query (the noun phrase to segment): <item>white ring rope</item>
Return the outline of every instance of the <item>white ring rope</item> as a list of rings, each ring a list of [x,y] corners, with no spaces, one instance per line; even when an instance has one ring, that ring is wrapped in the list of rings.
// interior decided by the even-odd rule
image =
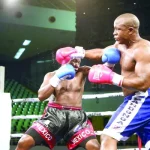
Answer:
[[[121,92],[117,92],[119,93],[113,93],[99,94],[88,95],[84,95],[83,94],[82,99],[86,99],[101,98],[105,98],[112,97],[123,96],[123,93]],[[17,102],[15,103],[20,102],[39,102],[39,99],[37,98],[27,98],[25,99],[13,99],[12,102]],[[44,101],[49,101],[49,99],[48,99]]]
[[[20,137],[24,134],[22,133],[17,133],[15,134],[11,134],[11,138],[15,138]],[[102,133],[102,131],[94,131],[96,135],[101,135]]]
[[[107,111],[105,112],[86,112],[86,113],[88,117],[93,116],[109,116],[113,114],[115,112],[113,111]],[[38,119],[43,115],[20,115],[18,116],[12,116],[12,119]]]

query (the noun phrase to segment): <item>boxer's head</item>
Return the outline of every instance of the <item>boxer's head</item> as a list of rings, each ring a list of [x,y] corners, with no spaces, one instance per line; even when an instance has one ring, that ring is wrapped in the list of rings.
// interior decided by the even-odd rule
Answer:
[[[76,72],[78,70],[80,66],[81,60],[80,58],[76,58],[71,60],[70,59],[69,64],[71,64],[75,69]]]
[[[135,15],[128,13],[124,13],[126,14],[123,14],[117,17],[114,22],[114,33],[113,33],[115,40],[122,44],[124,44],[128,41],[134,37],[132,36],[137,36],[140,24],[139,20]]]

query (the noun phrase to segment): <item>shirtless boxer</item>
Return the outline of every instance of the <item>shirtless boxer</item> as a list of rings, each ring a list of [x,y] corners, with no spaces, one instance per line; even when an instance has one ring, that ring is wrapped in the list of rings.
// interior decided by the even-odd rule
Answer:
[[[82,96],[84,89],[85,80],[88,74],[90,67],[86,66],[80,67],[81,59],[73,59],[67,64],[63,65],[56,71],[47,73],[44,78],[44,80],[38,92],[38,96],[40,101],[42,101],[48,98],[54,93],[55,98],[55,102],[49,102],[44,114],[39,120],[33,123],[33,124],[26,132],[21,138],[18,143],[16,150],[28,150],[32,147],[38,145],[43,144],[47,146],[51,149],[55,146],[56,142],[60,141],[63,138],[67,144],[68,150],[74,150],[78,147],[82,147],[88,150],[99,150],[100,146],[95,136],[93,127],[85,113],[82,109]]]
[[[140,23],[138,18],[133,14],[127,13],[119,16],[115,19],[114,24],[114,32],[113,34],[116,41],[114,44],[104,49],[100,49],[84,50],[82,47],[70,48],[68,57],[71,59],[76,57],[81,58],[95,59],[96,60],[100,59],[104,62],[106,62],[109,64],[113,64],[113,58],[114,60],[117,52],[113,53],[115,48],[120,51],[120,55],[121,75],[114,72],[105,65],[95,65],[90,69],[88,77],[90,82],[102,84],[113,84],[122,87],[124,95],[124,102],[121,104],[113,115],[104,129],[101,138],[101,150],[117,150],[117,142],[121,140],[126,141],[133,133],[137,133],[140,137],[145,145],[146,149],[150,149],[150,115],[149,111],[150,107],[150,54],[150,42],[140,37],[139,33],[139,29]],[[63,54],[63,50],[61,48],[61,53],[59,52],[58,54]]]

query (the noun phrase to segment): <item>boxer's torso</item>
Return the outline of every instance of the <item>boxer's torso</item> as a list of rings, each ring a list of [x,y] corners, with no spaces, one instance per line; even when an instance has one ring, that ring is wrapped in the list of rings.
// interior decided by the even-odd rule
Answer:
[[[142,39],[141,38],[138,42],[134,43],[131,47],[127,48],[125,46],[120,44],[118,47],[121,51],[121,58],[120,62],[121,68],[121,75],[123,75],[125,77],[132,77],[137,76],[135,72],[136,72],[136,69],[141,69],[136,66],[137,62],[137,57],[138,59],[139,55],[142,55],[142,51],[145,49],[140,49],[140,51],[138,47],[142,45],[147,45],[150,49],[150,45],[149,41]],[[134,91],[133,89],[131,90],[124,88],[123,87],[123,92],[125,96],[135,92],[136,90]],[[149,55],[149,52],[148,53]],[[149,62],[150,64],[150,61]]]
[[[84,89],[85,80],[87,75],[86,74],[88,73],[85,73],[85,68],[82,69],[76,73],[76,76],[71,80],[65,80],[61,81],[61,82],[55,89],[54,96],[55,94],[56,99],[56,103],[58,103],[62,105],[71,106],[81,107],[82,103],[82,96]]]

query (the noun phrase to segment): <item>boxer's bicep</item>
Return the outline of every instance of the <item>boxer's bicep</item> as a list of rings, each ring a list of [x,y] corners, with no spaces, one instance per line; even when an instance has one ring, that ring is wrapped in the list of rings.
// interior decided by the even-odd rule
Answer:
[[[135,72],[137,75],[138,76],[143,78],[144,79],[148,79],[146,78],[150,77],[150,68],[149,70],[150,66],[150,63],[146,63],[144,60],[143,62],[141,61],[136,63]]]
[[[149,85],[150,87],[150,79],[149,81],[150,77],[150,55],[149,50],[148,52],[145,48],[143,51],[142,50],[140,54],[139,52],[136,58],[135,73],[139,78],[140,76],[140,78],[144,83],[147,87]]]
[[[49,84],[49,82],[53,75],[53,73],[47,73],[44,77],[43,81],[40,87],[44,87],[45,85]]]
[[[44,78],[43,81],[43,82],[40,87],[38,91],[38,97],[40,101],[42,101],[46,99],[54,92],[54,88],[52,87],[51,86],[50,82],[49,82],[51,78],[53,75],[52,73],[47,73]]]

